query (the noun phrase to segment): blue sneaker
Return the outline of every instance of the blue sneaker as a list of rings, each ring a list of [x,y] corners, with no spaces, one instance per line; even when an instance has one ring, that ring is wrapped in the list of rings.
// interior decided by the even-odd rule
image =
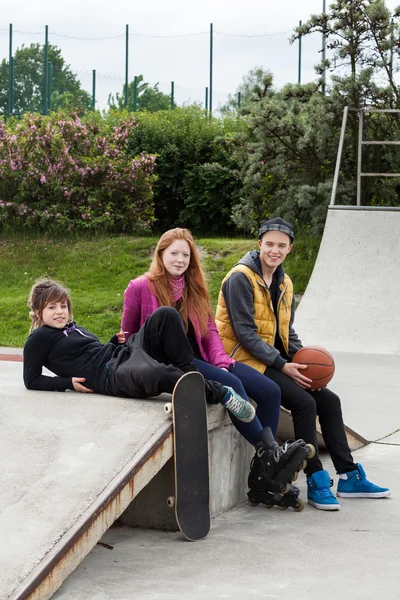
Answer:
[[[380,498],[390,496],[391,492],[388,488],[384,488],[376,485],[367,480],[365,472],[361,464],[356,464],[357,469],[353,471],[344,474],[340,474],[337,489],[337,496],[342,497],[375,498]]]
[[[221,400],[221,404],[228,410],[238,419],[244,422],[248,422],[252,421],[256,417],[256,413],[254,408],[250,402],[244,399],[231,388],[232,387],[224,386],[226,393]]]
[[[308,490],[307,494],[308,498],[308,503],[318,509],[325,510],[339,510],[340,506],[336,498],[331,492],[330,488],[333,484],[333,482],[330,478],[328,472],[324,470],[320,470],[307,477],[307,484]]]

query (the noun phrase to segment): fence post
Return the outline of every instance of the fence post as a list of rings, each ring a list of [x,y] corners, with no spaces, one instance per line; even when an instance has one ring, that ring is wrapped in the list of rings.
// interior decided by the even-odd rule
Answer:
[[[125,107],[128,107],[128,65],[129,43],[129,26],[127,23],[126,28],[126,43],[125,64]]]
[[[133,111],[136,112],[137,108],[137,76],[135,76],[134,81],[134,90],[133,107]]]
[[[51,88],[53,69],[52,64],[50,61],[48,64],[48,87],[47,91],[48,95],[47,106],[48,104],[48,110],[51,110]]]
[[[13,27],[11,23],[9,26],[9,56],[8,79],[8,103],[7,112],[10,117],[13,112],[13,62],[12,43],[12,39]]]
[[[44,55],[45,53],[44,60],[44,86],[43,101],[44,99],[43,108],[43,114],[47,116],[47,110],[48,104],[47,106],[48,76],[48,24],[45,27],[45,42]]]
[[[93,69],[92,74],[92,109],[95,109],[96,97],[96,71],[97,70]]]
[[[210,71],[209,92],[209,113],[211,117],[212,115],[212,97],[213,75],[213,25],[214,24],[210,23]]]
[[[175,106],[174,99],[174,81],[171,81],[171,107],[173,110]]]
[[[302,49],[302,36],[300,33],[299,38],[299,46],[298,65],[298,83],[300,86],[301,82],[301,69]],[[299,23],[299,27],[303,26],[302,25],[302,21],[300,19]]]

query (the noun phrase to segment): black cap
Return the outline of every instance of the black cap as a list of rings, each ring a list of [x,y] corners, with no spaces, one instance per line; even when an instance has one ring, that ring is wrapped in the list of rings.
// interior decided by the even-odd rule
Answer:
[[[272,231],[280,231],[286,234],[291,238],[292,243],[294,239],[294,234],[292,225],[288,222],[278,217],[274,218],[264,221],[261,225],[258,234],[259,240],[265,232]]]

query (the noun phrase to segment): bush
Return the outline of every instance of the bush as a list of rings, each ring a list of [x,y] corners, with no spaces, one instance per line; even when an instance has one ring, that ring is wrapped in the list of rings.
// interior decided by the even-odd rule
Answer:
[[[60,110],[46,117],[34,113],[25,115],[20,120],[11,119],[5,124],[0,120],[0,222],[4,228],[29,228],[50,231],[93,230],[119,232],[136,232],[148,230],[154,219],[152,192],[153,172],[155,157],[142,152],[139,156],[132,157],[126,152],[129,131],[136,127],[135,118],[127,115],[117,123],[110,124],[95,112],[91,112],[81,119],[76,113],[68,114]]]
[[[144,151],[153,153],[157,155],[156,168],[157,180],[154,186],[155,215],[158,222],[158,228],[163,230],[179,225],[193,228],[197,231],[218,232],[234,231],[234,225],[230,217],[232,202],[241,187],[241,183],[232,145],[234,133],[242,128],[241,119],[227,117],[223,120],[210,119],[201,108],[193,106],[166,111],[137,113],[137,126],[130,131],[129,150],[133,156]]]

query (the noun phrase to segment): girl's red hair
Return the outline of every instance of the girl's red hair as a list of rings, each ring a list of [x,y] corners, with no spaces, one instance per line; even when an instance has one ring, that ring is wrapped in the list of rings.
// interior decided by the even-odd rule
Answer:
[[[179,310],[187,332],[189,317],[195,329],[203,336],[208,334],[208,319],[213,317],[206,280],[192,234],[188,229],[174,228],[164,233],[159,239],[149,271],[146,275],[157,297],[160,306],[175,306],[170,285],[170,276],[163,263],[162,258],[164,250],[177,240],[183,240],[188,243],[190,250],[190,260],[189,265],[185,273],[185,284]]]

